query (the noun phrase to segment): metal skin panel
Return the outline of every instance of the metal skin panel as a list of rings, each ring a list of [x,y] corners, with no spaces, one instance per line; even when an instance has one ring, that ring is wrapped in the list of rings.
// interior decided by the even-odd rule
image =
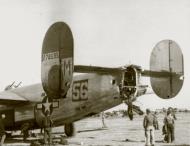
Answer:
[[[14,114],[15,118],[14,116],[15,122],[19,122],[24,120],[22,119],[27,120],[35,119],[34,118],[34,109],[33,105],[29,104],[31,105],[28,105],[17,107],[14,109]]]
[[[178,93],[182,87],[183,83],[183,77],[184,73],[183,68],[183,56],[180,48],[178,44],[175,42],[171,40],[162,40],[164,41],[160,41],[154,48],[151,55],[150,62],[150,71],[166,72],[170,73],[170,75],[166,77],[151,77],[150,79],[152,87],[155,93],[160,97],[164,99],[167,99],[175,97]]]
[[[86,76],[79,76],[74,80],[77,81],[81,81],[88,80],[88,90],[87,94],[88,99],[86,100],[82,100],[81,98],[77,101],[71,101],[73,96],[73,89],[69,90],[68,96],[69,97],[64,100],[66,101],[61,101],[60,105],[62,105],[59,109],[55,109],[55,110],[52,116],[55,120],[56,125],[60,125],[63,123],[67,123],[81,119],[83,117],[101,112],[103,110],[105,110],[122,103],[122,101],[120,97],[119,90],[117,84],[113,85],[111,81],[114,77],[109,75],[88,74],[84,75]],[[61,110],[63,114],[64,112],[64,115],[59,115],[58,117],[58,114]],[[70,103],[69,105],[67,104]]]
[[[79,120],[87,116],[95,114],[113,107],[118,105],[122,103],[122,99],[120,97],[119,86],[118,88],[119,82],[118,76],[109,75],[91,74],[83,74],[75,76],[74,77],[71,87],[68,91],[66,98],[59,99],[59,108],[54,108],[51,116],[53,120],[55,126],[63,125],[66,123],[71,123],[75,121]],[[12,130],[19,130],[20,126],[25,122],[29,121],[34,127],[32,128],[39,128],[43,119],[44,115],[41,110],[36,109],[36,104],[41,102],[43,98],[42,95],[44,91],[41,84],[37,84],[33,85],[9,90],[9,93],[13,93],[31,102],[24,105],[20,104],[11,106],[8,108],[1,108],[0,111],[7,112],[11,108],[13,112],[11,117],[15,120],[10,120],[17,126],[13,126],[12,124],[7,125],[7,129]],[[78,100],[73,100],[73,83],[80,83],[78,90],[79,95]],[[87,99],[83,100],[83,92],[87,92]],[[87,82],[88,80],[87,88],[82,88]],[[114,84],[113,85],[113,80],[116,80]],[[76,95],[75,98],[76,99]]]
[[[81,75],[75,76],[71,87],[68,91],[67,97],[63,99],[59,99],[59,108],[54,109],[52,114],[52,118],[54,122],[54,126],[57,126],[62,125],[66,123],[70,123],[83,118],[89,115],[95,114],[112,107],[118,105],[122,103],[119,93],[118,85],[116,84],[112,84],[111,80],[115,78],[114,76],[108,75],[88,74],[84,74],[86,75]],[[35,109],[35,112],[36,122],[40,125],[42,121],[43,117],[42,111],[40,110]],[[81,88],[84,84],[82,83],[87,83],[88,80],[87,88]],[[83,90],[86,92],[86,96],[82,96]],[[78,90],[77,94],[75,96],[74,94],[74,90]],[[78,88],[74,89],[77,85]]]
[[[65,96],[71,84],[73,76],[73,38],[72,33],[68,25],[63,22],[58,22],[56,23],[55,23],[51,26],[50,27],[47,32],[44,39],[42,48],[41,69],[41,77],[43,88],[45,91],[48,97],[55,98],[60,98]]]

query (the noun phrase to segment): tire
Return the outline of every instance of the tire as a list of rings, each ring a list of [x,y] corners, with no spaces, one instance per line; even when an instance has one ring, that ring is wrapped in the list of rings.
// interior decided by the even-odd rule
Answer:
[[[69,137],[73,136],[74,134],[74,124],[72,123],[68,123],[64,125],[65,134]]]

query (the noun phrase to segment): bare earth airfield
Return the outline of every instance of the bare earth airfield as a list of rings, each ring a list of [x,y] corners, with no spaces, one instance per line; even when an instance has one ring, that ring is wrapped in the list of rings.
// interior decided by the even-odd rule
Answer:
[[[67,138],[69,146],[75,146],[79,145],[88,146],[144,146],[144,133],[142,125],[143,117],[136,115],[133,121],[131,121],[126,117],[109,117],[105,119],[106,124],[108,128],[106,129],[101,129],[102,125],[101,118],[99,117],[93,117],[84,119],[79,121],[75,123],[76,131],[76,135],[71,138]],[[159,121],[159,125],[160,129],[161,130],[155,131],[156,141],[156,146],[190,146],[190,130],[189,132],[190,124],[190,113],[177,113],[177,119],[175,125],[176,125],[175,132],[175,142],[171,144],[164,143],[162,142],[163,138],[161,128],[163,124],[164,115],[160,113],[158,117]],[[22,142],[21,138],[17,138],[13,139],[7,139],[5,143],[8,146],[18,146],[22,145],[25,146],[29,146],[31,141],[37,140],[32,138],[26,143]],[[54,142],[59,141],[60,135],[63,135],[62,131],[64,131],[64,127],[58,127],[53,129],[54,135]],[[40,132],[38,130],[34,132]],[[55,144],[56,146],[61,144]]]

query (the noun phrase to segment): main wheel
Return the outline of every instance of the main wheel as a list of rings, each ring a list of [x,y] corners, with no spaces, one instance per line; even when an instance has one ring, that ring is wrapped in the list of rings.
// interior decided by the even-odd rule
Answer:
[[[74,128],[74,124],[72,123],[68,123],[64,125],[65,134],[69,137],[73,136],[74,134],[74,130],[75,132]]]

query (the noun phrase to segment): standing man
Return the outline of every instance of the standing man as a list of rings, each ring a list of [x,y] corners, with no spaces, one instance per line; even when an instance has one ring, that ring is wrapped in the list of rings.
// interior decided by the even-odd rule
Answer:
[[[155,144],[154,129],[154,123],[155,125],[154,117],[149,109],[146,109],[146,114],[144,118],[143,125],[145,132],[145,146],[154,146]]]
[[[21,132],[23,135],[23,141],[26,141],[29,136],[29,131],[30,125],[27,121],[27,123],[24,123],[21,127]]]
[[[166,137],[164,139],[168,142],[166,143],[170,143],[174,141],[174,118],[170,110],[168,110],[167,113],[167,115],[164,119],[164,124],[166,128]]]
[[[50,116],[50,112],[47,110],[43,120],[44,134],[44,143],[47,144],[51,145],[52,143],[52,134],[51,131],[52,133],[52,128],[51,130],[53,122],[52,121]]]
[[[102,128],[107,128],[106,124],[105,123],[105,117],[104,112],[101,112],[102,124]]]
[[[158,114],[156,110],[153,115],[154,117],[154,123],[155,121],[154,126],[155,130],[159,130],[159,125],[157,115]]]
[[[5,118],[5,114],[2,114],[0,117],[0,133],[1,141],[0,146],[3,146],[6,136],[5,128],[4,125],[4,121],[3,121]]]
[[[174,120],[173,124],[174,122],[173,127],[173,142],[175,139],[175,120],[177,120],[176,113],[175,115],[175,110],[171,107],[170,106],[168,110],[172,113],[171,114]]]

